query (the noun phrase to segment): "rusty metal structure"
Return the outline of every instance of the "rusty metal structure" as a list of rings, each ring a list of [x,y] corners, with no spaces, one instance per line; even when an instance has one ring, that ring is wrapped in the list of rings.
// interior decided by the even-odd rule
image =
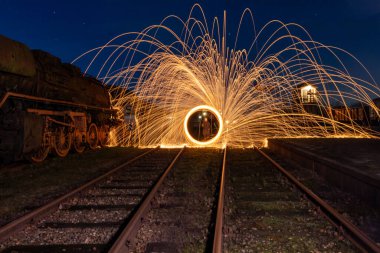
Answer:
[[[34,162],[42,162],[51,151],[60,157],[65,157],[71,149],[78,153],[82,153],[87,147],[94,149],[99,146],[107,145],[110,129],[120,123],[116,114],[116,110],[112,108],[108,90],[101,82],[94,78],[83,75],[79,68],[67,63],[62,63],[60,59],[46,52],[38,50],[31,50],[25,45],[0,35],[0,160],[7,162],[26,158]]]

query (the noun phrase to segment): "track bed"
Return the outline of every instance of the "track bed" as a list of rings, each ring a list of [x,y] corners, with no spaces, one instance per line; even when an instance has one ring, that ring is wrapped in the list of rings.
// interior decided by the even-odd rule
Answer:
[[[179,150],[156,150],[128,166],[112,174],[105,179],[71,198],[61,203],[58,210],[53,212],[39,220],[34,224],[27,225],[24,229],[13,235],[7,240],[1,243],[0,252],[105,252],[109,248],[111,243],[121,227],[128,222],[129,217],[138,206],[141,201],[176,155]]]
[[[267,161],[256,151],[248,150],[237,150],[231,149],[227,154],[226,194],[224,222],[224,252],[317,252],[321,251],[334,252],[355,252],[351,244],[337,233],[334,227],[318,214],[312,205],[301,197],[297,191],[293,190],[284,177]]]
[[[210,237],[213,233],[213,218],[216,202],[216,196],[218,180],[222,161],[222,151],[213,149],[186,149],[181,158],[166,179],[153,203],[152,209],[147,214],[137,234],[133,248],[133,252],[160,252],[164,249],[168,252],[210,252],[212,248],[212,238],[210,244]]]

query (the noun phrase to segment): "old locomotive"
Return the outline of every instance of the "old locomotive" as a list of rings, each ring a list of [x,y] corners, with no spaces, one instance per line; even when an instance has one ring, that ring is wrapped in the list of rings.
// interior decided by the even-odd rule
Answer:
[[[107,144],[110,129],[119,123],[116,110],[112,108],[107,88],[94,78],[84,76],[78,68],[70,64],[62,63],[60,59],[40,50],[31,50],[23,44],[12,40],[0,35],[0,159],[4,162],[18,160],[25,157],[34,162],[42,162],[51,151],[61,157],[65,157],[71,149],[79,153],[83,152],[87,146],[93,150],[98,146],[103,146]]]

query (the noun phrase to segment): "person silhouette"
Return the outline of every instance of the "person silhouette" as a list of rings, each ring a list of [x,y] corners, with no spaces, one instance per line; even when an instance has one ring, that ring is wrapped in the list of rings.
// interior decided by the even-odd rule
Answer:
[[[205,118],[204,119],[202,123],[202,130],[203,138],[204,140],[208,140],[210,137],[211,126],[209,122],[207,117]]]

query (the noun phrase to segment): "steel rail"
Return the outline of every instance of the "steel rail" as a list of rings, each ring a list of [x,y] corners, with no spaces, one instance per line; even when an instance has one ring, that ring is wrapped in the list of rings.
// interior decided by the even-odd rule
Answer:
[[[158,146],[157,148],[149,150],[133,158],[122,164],[102,175],[90,181],[79,187],[60,197],[20,217],[1,227],[0,228],[0,242],[1,242],[7,239],[14,233],[20,230],[30,223],[35,221],[39,218],[44,216],[57,209],[58,209],[60,204],[70,198],[82,191],[107,178],[107,177],[123,168],[129,164],[137,160],[158,149]]]
[[[177,161],[185,149],[185,147],[183,147],[165,170],[146,197],[143,201],[126,226],[122,231],[113,244],[108,252],[111,253],[125,253],[130,252],[130,248],[132,241],[137,233],[138,229],[139,229],[143,219],[146,214],[150,209],[152,201],[165,179],[174,166]]]
[[[338,212],[326,202],[319,197],[313,192],[298,180],[264,152],[256,147],[255,148],[258,152],[270,162],[292,183],[312,202],[318,207],[333,225],[342,230],[346,233],[347,238],[363,252],[371,252],[380,253],[380,246],[379,246],[361,230],[353,224]]]
[[[223,226],[224,208],[225,176],[226,164],[227,146],[224,150],[223,160],[221,173],[221,177],[219,190],[218,203],[216,220],[215,227],[213,243],[213,253],[221,253],[223,248]]]

